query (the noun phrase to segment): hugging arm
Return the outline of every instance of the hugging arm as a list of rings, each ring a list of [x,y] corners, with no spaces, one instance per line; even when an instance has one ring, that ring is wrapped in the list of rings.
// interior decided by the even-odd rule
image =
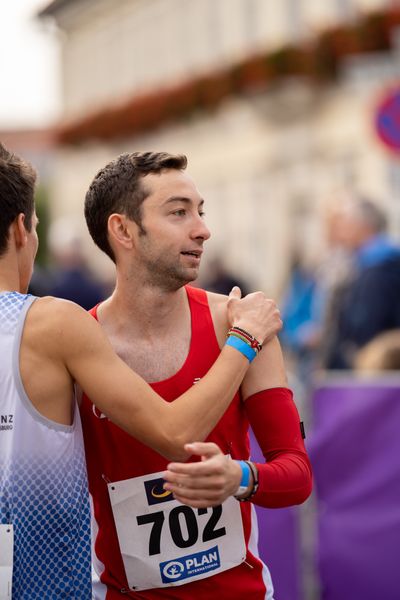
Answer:
[[[267,507],[282,507],[303,502],[311,492],[312,482],[311,467],[302,439],[299,416],[290,391],[286,386],[286,377],[279,342],[275,339],[268,343],[253,363],[243,383],[242,387],[247,417],[267,462],[255,464],[258,481],[258,487],[255,494],[253,473],[251,475],[247,491],[241,496],[250,498],[252,502]],[[188,449],[194,454],[200,455],[203,460],[199,463],[171,463],[165,475],[166,485],[181,502],[197,507],[220,504],[237,490],[241,479],[241,470],[237,462],[228,458],[213,444],[194,444]],[[234,457],[245,460],[250,457]]]

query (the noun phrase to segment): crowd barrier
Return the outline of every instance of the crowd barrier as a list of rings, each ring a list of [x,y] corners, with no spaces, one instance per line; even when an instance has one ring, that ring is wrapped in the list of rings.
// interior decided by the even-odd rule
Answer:
[[[270,566],[276,591],[275,600],[400,600],[400,375],[383,379],[363,380],[335,377],[320,381],[312,397],[313,424],[306,441],[314,471],[315,535],[315,572],[317,579],[318,597],[308,595],[304,588],[302,546],[299,508],[270,510],[257,508],[260,538],[259,545],[260,553]],[[259,449],[252,438],[253,456],[259,459]]]

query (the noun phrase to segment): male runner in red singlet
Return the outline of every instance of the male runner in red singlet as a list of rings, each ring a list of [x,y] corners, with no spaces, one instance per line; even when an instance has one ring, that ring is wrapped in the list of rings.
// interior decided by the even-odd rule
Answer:
[[[93,502],[95,598],[110,600],[125,597],[141,599],[216,599],[220,600],[273,599],[273,589],[268,569],[258,558],[254,503],[272,508],[304,502],[311,490],[311,470],[301,437],[299,417],[286,383],[285,371],[278,340],[269,341],[249,369],[240,391],[208,438],[209,443],[193,444],[186,449],[203,462],[171,465],[166,474],[167,462],[163,457],[130,437],[94,410],[89,398],[84,397],[81,411],[84,431],[90,490]],[[225,296],[206,292],[186,285],[197,277],[204,243],[210,235],[203,221],[203,201],[193,181],[185,172],[186,157],[147,152],[123,155],[107,165],[97,174],[86,195],[85,213],[88,226],[95,243],[117,263],[117,284],[112,296],[92,311],[106,333],[118,355],[162,396],[171,402],[203,377],[220,352],[228,330]],[[238,463],[249,459],[248,427],[250,422],[268,464]],[[253,341],[243,333],[242,344]],[[249,354],[249,360],[257,353],[253,348]]]

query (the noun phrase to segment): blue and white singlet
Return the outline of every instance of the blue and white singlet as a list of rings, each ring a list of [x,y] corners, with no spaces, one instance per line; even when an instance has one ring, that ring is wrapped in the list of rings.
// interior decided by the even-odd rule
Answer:
[[[75,409],[74,422],[70,427],[51,421],[40,414],[31,403],[22,384],[19,366],[19,353],[22,333],[27,312],[35,298],[31,296],[12,292],[0,293],[0,524],[12,524],[14,529],[12,600],[91,600],[90,547],[90,511],[88,499],[86,470],[81,425],[79,411]]]

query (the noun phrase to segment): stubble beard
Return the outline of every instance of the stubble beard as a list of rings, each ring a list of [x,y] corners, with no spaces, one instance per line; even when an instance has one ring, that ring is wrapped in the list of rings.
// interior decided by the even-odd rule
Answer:
[[[142,225],[140,235],[143,241],[142,256],[143,276],[142,281],[149,286],[163,291],[172,292],[177,291],[185,285],[197,279],[198,275],[198,269],[190,273],[190,269],[184,267],[177,262],[173,263],[171,258],[168,262],[163,256],[151,256],[151,247],[148,233]]]
[[[179,265],[173,265],[161,259],[147,259],[144,264],[145,270],[144,283],[152,287],[160,289],[167,292],[177,291],[185,285],[197,279],[198,273],[190,273],[190,270]]]

